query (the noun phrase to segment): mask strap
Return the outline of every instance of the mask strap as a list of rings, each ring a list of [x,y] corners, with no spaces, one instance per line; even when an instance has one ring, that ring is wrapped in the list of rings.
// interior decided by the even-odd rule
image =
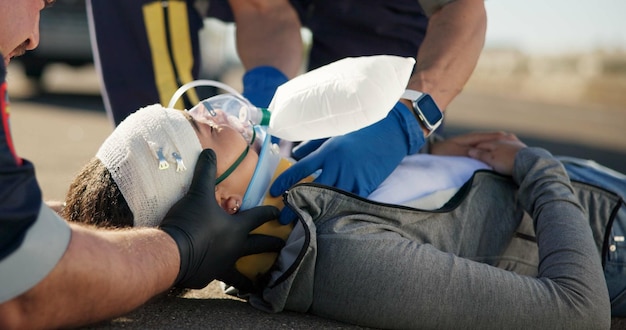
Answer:
[[[253,128],[253,135],[251,141],[251,142],[245,149],[235,162],[221,175],[216,179],[216,181],[215,185],[217,185],[226,179],[239,165],[245,158],[249,152],[250,146],[254,141],[256,137],[256,132]]]
[[[216,181],[215,185],[217,185],[227,178],[236,168],[243,160],[246,156],[248,152],[250,147],[248,145],[243,152],[235,162],[221,175],[216,179]]]

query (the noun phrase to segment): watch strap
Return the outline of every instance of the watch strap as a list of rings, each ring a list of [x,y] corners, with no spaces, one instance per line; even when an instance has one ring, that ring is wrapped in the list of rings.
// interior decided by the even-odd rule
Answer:
[[[424,93],[414,90],[407,89],[403,94],[401,97],[403,99],[407,99],[413,101],[417,100],[420,96],[421,97]]]

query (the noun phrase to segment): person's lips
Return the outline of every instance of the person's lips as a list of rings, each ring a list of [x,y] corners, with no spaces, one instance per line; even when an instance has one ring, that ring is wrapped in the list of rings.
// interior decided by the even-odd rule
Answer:
[[[4,59],[5,66],[8,66],[12,58],[17,57],[22,55],[26,52],[27,48],[28,42],[25,42],[19,46],[12,52],[5,56]]]

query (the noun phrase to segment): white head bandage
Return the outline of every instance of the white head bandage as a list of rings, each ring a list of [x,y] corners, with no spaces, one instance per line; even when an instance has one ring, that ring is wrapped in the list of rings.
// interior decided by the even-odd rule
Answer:
[[[202,150],[197,134],[189,121],[180,110],[168,109],[156,104],[140,109],[126,118],[103,143],[96,155],[108,170],[128,204],[134,216],[134,226],[147,226],[154,227],[160,224],[168,210],[189,190],[198,156]]]

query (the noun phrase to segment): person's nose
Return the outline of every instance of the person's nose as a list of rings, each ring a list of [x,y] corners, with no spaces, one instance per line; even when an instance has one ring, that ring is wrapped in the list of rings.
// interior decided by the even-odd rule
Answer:
[[[31,35],[26,41],[26,49],[28,50],[32,50],[36,48],[39,44],[40,38],[39,28],[39,24],[37,24],[33,30],[32,34]]]

